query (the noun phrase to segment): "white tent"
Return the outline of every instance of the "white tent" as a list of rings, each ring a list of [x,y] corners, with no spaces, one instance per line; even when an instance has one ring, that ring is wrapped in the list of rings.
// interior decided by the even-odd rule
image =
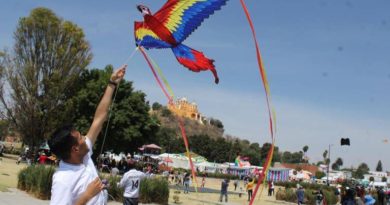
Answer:
[[[228,167],[228,165],[216,163],[206,162],[203,162],[195,164],[195,168],[196,167],[202,172],[204,171],[210,173],[214,173],[218,171],[219,172],[225,173]]]
[[[177,168],[190,169],[189,161],[187,157],[178,154],[174,154],[164,153],[157,156],[162,160],[169,158],[172,162],[170,163],[169,161],[168,166],[169,166]]]

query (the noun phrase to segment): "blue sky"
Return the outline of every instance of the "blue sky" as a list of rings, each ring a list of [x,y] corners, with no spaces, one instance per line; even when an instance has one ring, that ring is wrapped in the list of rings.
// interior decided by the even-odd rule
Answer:
[[[390,1],[386,0],[369,1],[365,0],[301,0],[297,1],[281,0],[256,0],[247,2],[255,25],[277,115],[277,144],[282,150],[299,151],[305,145],[309,146],[308,154],[312,162],[320,160],[325,149],[332,143],[331,158],[342,157],[347,166],[356,166],[362,162],[368,162],[371,169],[375,169],[377,161],[381,159],[385,168],[390,169],[390,161],[384,156],[390,156],[390,144],[384,144],[383,139],[390,139],[390,11]],[[265,98],[258,71],[253,43],[248,25],[238,0],[230,0],[227,5],[204,22],[184,43],[193,48],[202,51],[209,57],[214,59],[220,79],[220,84],[215,86],[211,72],[193,73],[180,66],[170,50],[153,50],[148,53],[158,62],[177,96],[184,97],[197,103],[200,110],[204,115],[222,120],[227,134],[241,137],[260,144],[269,141]],[[12,48],[13,40],[12,36],[19,18],[28,15],[31,9],[42,6],[52,9],[58,16],[75,23],[83,29],[92,47],[94,58],[90,67],[102,68],[109,63],[117,67],[124,63],[134,49],[133,22],[143,20],[135,7],[138,4],[148,5],[153,12],[157,11],[165,1],[146,0],[84,1],[33,0],[29,1],[15,0],[0,0],[0,48]],[[145,92],[149,101],[166,104],[166,100],[156,84],[150,71],[141,55],[137,53],[130,61],[126,79],[134,82],[135,88]],[[351,147],[340,147],[339,142],[341,137],[350,137]]]

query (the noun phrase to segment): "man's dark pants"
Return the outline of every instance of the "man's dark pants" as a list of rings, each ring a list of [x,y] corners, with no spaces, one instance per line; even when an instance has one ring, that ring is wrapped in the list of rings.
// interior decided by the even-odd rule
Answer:
[[[130,198],[124,197],[123,205],[138,205],[138,198]]]

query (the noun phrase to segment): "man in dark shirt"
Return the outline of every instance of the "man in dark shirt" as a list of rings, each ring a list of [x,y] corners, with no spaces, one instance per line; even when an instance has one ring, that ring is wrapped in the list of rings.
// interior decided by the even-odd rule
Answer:
[[[224,195],[225,197],[225,202],[229,201],[228,200],[227,189],[229,184],[229,180],[227,179],[225,179],[222,181],[221,188],[220,202],[222,202],[223,198]]]

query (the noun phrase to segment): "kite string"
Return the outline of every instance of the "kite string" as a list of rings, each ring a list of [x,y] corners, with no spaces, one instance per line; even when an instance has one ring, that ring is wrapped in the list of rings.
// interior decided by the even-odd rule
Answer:
[[[261,55],[256,36],[255,29],[248,10],[245,4],[244,0],[240,0],[240,2],[244,11],[251,29],[256,49],[256,55],[260,74],[263,84],[265,91],[268,111],[269,121],[269,129],[272,141],[272,143],[270,149],[267,154],[266,160],[264,164],[263,170],[259,176],[258,181],[249,204],[252,205],[255,199],[255,197],[260,186],[264,179],[267,174],[269,167],[272,161],[272,159],[274,148],[275,140],[274,133],[274,129],[276,133],[276,131],[274,127],[276,115],[274,110],[272,106],[271,105],[271,99],[269,86]]]
[[[158,65],[149,57],[144,49],[141,46],[139,50],[140,50],[148,64],[158,84],[167,98],[169,102],[170,105],[173,105],[173,93],[165,77],[163,77],[165,86],[170,90],[171,95],[168,94],[167,90],[163,85],[156,72],[154,67],[156,67],[159,69]],[[179,123],[179,127],[181,131],[182,136],[185,146],[191,169],[191,171],[193,178],[195,182],[195,191],[198,192],[198,186],[196,178],[196,174],[192,160],[191,153],[190,155],[189,149],[188,138],[187,138],[184,126],[183,120],[178,116],[176,116]],[[159,72],[161,75],[162,73],[161,68]]]
[[[98,156],[100,156],[102,153],[104,148],[106,137],[108,132],[108,128],[110,121],[112,113],[112,110],[115,103],[115,98],[116,100],[117,93],[119,89],[120,83],[116,86],[114,96],[110,105],[109,109],[109,113],[106,126],[105,129],[103,140],[103,141],[100,152]],[[138,47],[136,47],[131,54],[122,65],[125,65],[131,60],[138,49]]]
[[[123,65],[127,64],[129,60],[133,58],[134,54],[138,51],[139,47],[137,46],[133,51],[131,54],[126,60],[123,64]]]

